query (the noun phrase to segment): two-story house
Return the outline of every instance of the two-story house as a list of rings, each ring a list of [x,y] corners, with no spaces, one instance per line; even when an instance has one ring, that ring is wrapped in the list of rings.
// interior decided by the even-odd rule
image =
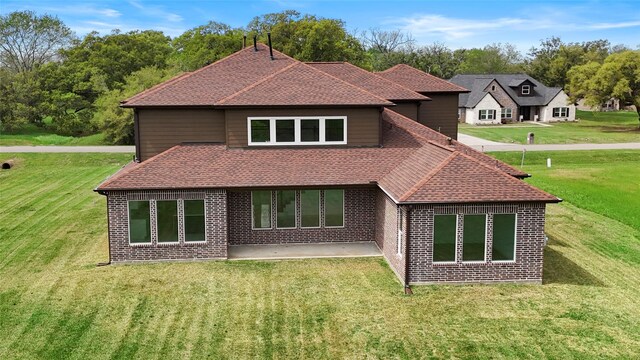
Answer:
[[[384,82],[376,75],[353,80],[360,71],[352,68],[349,76],[327,69],[327,64],[304,64],[259,43],[191,73],[183,74],[124,101],[121,105],[134,111],[137,159],[100,184],[96,190],[107,197],[110,261],[114,263],[160,260],[226,259],[233,246],[260,244],[339,243],[365,242],[375,244],[404,285],[449,282],[542,282],[545,205],[561,200],[522,181],[528,174],[489,157],[419,123],[404,103],[428,101],[425,96],[392,82]]]
[[[576,113],[574,104],[570,102],[568,96],[561,88],[553,87],[547,87],[526,74],[492,74],[478,75],[455,75],[450,81],[471,90],[467,93],[461,93],[459,97],[458,114],[460,121],[472,124],[497,124],[518,121],[554,122],[561,121],[574,121]]]

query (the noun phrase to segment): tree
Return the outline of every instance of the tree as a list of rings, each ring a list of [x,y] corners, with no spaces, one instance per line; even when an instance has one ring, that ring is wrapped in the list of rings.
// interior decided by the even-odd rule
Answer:
[[[54,59],[59,51],[70,43],[74,37],[73,32],[56,17],[47,15],[37,16],[33,11],[23,11],[19,12],[13,12],[7,15],[0,16],[0,65],[16,72],[30,71],[43,64]]]
[[[460,73],[473,74],[517,73],[523,71],[522,63],[522,59],[520,54],[512,44],[502,44],[498,43],[496,44],[488,45],[481,49],[476,48],[467,50],[462,53],[463,59],[459,66],[458,70]]]
[[[174,55],[173,56],[175,61],[181,70],[186,71],[192,71],[206,65],[214,62],[241,49],[243,33],[242,29],[235,29],[225,24],[211,21],[207,24],[189,30],[173,40]]]
[[[634,105],[638,114],[638,118],[640,122],[640,50],[635,51],[625,51],[609,55],[602,64],[595,61],[582,65],[574,66],[568,73],[568,89],[572,102],[584,98],[586,104],[592,106],[598,106],[612,98],[616,98],[625,103],[630,103]]]
[[[364,33],[363,38],[363,42],[365,46],[374,51],[383,54],[394,52],[405,46],[414,44],[415,41],[410,34],[403,33],[399,30],[384,31],[377,28],[372,28]]]
[[[0,68],[0,129],[5,132],[12,132],[20,129],[30,122],[40,121],[40,115],[39,106],[42,98],[40,88],[36,77],[33,71],[27,71],[16,73],[4,68]]]

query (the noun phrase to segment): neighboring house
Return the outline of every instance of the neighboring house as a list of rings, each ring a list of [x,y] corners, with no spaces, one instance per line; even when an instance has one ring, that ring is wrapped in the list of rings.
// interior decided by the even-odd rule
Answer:
[[[461,93],[459,97],[459,110],[458,114],[460,121],[472,124],[497,124],[518,121],[538,121],[542,122],[575,121],[575,105],[569,102],[569,98],[561,88],[547,87],[536,80],[525,74],[490,74],[488,75],[456,75],[449,81],[472,90],[468,93]]]
[[[607,101],[599,106],[594,107],[586,105],[584,98],[577,101],[576,107],[578,110],[589,111],[605,111],[603,112],[612,111],[617,111],[621,110],[620,100],[616,98],[612,98]]]
[[[134,109],[136,159],[99,185],[95,190],[107,197],[110,261],[114,263],[166,260],[227,259],[229,248],[235,245],[346,242],[375,242],[402,284],[477,282],[542,282],[545,206],[561,200],[522,181],[527,174],[460,143],[392,110],[402,100],[425,100],[401,87],[358,86],[318,69],[323,65],[301,63],[279,52],[270,57],[268,47],[260,44],[240,51],[206,67],[171,79],[122,102],[122,107]]]
[[[470,92],[466,88],[436,77],[425,72],[404,64],[399,64],[382,72],[376,73],[380,76],[397,83],[405,87],[428,97],[433,101],[427,102],[422,102],[419,107],[418,121],[423,124],[452,138],[457,140],[458,126],[458,121],[457,106],[459,95]]]

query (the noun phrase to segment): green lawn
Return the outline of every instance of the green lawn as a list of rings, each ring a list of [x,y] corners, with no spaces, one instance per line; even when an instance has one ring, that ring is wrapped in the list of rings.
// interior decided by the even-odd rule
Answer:
[[[32,124],[30,124],[23,129],[12,133],[0,132],[0,145],[3,146],[60,145],[108,145],[105,141],[104,134],[100,133],[83,137],[63,136],[55,134]]]
[[[547,231],[551,240],[545,252],[544,286],[520,285],[415,287],[413,296],[404,296],[394,274],[381,259],[329,259],[278,261],[220,261],[96,267],[96,263],[107,260],[105,199],[90,190],[129,159],[129,154],[38,154],[2,155],[17,159],[15,169],[0,172],[0,332],[0,359],[58,358],[75,359],[98,358],[372,358],[637,358],[640,353],[640,240],[638,220],[624,213],[639,213],[637,181],[640,171],[636,160],[640,152],[624,152],[551,154],[555,166],[549,171],[540,164],[548,154],[528,154],[526,170],[535,174],[531,181],[553,191],[568,201],[549,207]],[[518,154],[497,154],[518,164]],[[602,194],[588,184],[612,189]],[[629,174],[613,175],[622,168]]]
[[[640,132],[637,112],[594,112],[577,110],[577,116],[580,120],[576,122],[569,122],[551,123],[549,127],[528,123],[520,123],[505,125],[478,125],[460,124],[459,131],[464,134],[470,135],[493,141],[508,143],[526,143],[527,134],[532,131],[535,135],[535,142],[539,144],[603,143],[636,142],[640,142]]]

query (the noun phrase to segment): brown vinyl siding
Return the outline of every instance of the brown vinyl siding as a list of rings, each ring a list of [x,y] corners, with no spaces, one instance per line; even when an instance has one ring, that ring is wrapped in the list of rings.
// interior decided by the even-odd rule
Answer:
[[[432,99],[432,101],[423,101],[419,109],[419,122],[454,139],[457,139],[458,125],[458,116],[457,112],[458,106],[458,93],[422,93]]]
[[[389,109],[409,118],[416,121],[418,120],[418,113],[419,109],[418,106],[419,102],[400,102],[393,106],[389,107]]]
[[[172,147],[183,142],[225,142],[225,135],[224,111],[208,109],[138,109],[140,160],[143,161]]]
[[[281,109],[226,109],[227,133],[227,143],[229,147],[246,147],[248,143],[247,117],[282,116],[347,116],[347,146],[377,146],[379,143],[379,113],[380,109],[376,107],[370,107],[368,108],[321,108],[305,109],[301,108]]]

